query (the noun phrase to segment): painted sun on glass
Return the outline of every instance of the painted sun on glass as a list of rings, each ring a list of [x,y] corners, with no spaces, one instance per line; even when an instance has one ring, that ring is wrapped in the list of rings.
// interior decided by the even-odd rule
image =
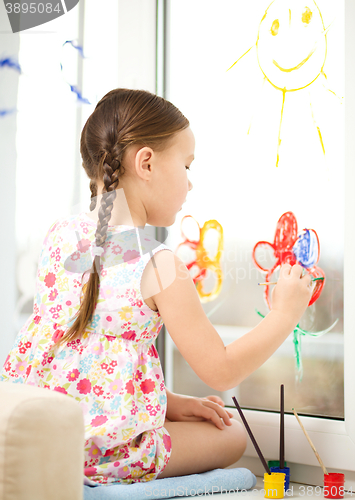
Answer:
[[[263,85],[266,80],[276,89],[282,93],[282,99],[277,146],[276,168],[278,167],[280,158],[281,132],[286,93],[298,91],[309,86],[320,76],[324,79],[323,85],[329,91],[336,95],[326,84],[327,77],[323,69],[326,60],[327,50],[327,35],[330,25],[325,27],[320,9],[313,0],[308,0],[307,4],[294,0],[274,0],[267,9],[260,22],[255,46],[257,55],[258,64],[263,76]],[[325,148],[321,131],[313,112],[312,103],[310,98],[310,110],[324,156]],[[253,44],[243,55],[239,57],[227,71],[237,64],[254,46]],[[249,135],[251,123],[248,130]]]

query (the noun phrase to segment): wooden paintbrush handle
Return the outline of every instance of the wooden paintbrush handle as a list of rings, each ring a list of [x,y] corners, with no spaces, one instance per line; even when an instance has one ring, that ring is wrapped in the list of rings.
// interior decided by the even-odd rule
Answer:
[[[326,469],[321,459],[312,442],[308,434],[294,409],[292,409],[294,414],[296,417],[298,421],[298,422],[302,429],[311,447],[315,454],[317,459],[321,466],[323,470],[324,474],[328,474]]]

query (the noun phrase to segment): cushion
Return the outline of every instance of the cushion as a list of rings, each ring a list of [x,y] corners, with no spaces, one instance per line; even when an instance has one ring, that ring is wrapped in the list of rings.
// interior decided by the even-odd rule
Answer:
[[[82,410],[75,400],[55,391],[23,384],[0,382],[0,499],[8,500],[83,500],[84,433],[84,424]]]
[[[212,495],[218,492],[224,494],[236,492],[238,490],[247,490],[256,486],[256,479],[255,475],[245,468],[233,468],[229,469],[216,469],[202,473],[168,478],[156,479],[152,481],[131,483],[132,484],[101,485],[94,487],[84,485],[84,500],[134,500],[163,499],[176,497],[191,496],[199,497],[207,494]]]

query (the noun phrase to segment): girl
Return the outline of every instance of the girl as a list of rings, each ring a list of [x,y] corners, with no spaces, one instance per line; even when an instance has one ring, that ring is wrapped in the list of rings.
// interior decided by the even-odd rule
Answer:
[[[225,347],[221,339],[203,311],[196,289],[185,265],[169,248],[146,236],[145,225],[167,227],[172,225],[192,185],[186,176],[194,154],[194,137],[188,121],[178,109],[167,100],[142,90],[114,89],[104,96],[86,122],[81,135],[81,152],[84,168],[90,180],[91,212],[60,218],[51,226],[45,238],[39,262],[33,313],[20,331],[3,367],[2,380],[25,383],[57,391],[75,398],[82,407],[85,426],[85,483],[93,484],[145,482],[158,478],[191,474],[229,466],[241,458],[246,446],[245,431],[217,396],[198,398],[174,394],[166,390],[158,354],[153,344],[164,322],[176,346],[199,377],[214,390],[225,391],[234,387],[265,362],[296,326],[307,306],[312,292],[310,275],[302,276],[302,266],[283,265],[272,298],[272,310],[252,331]]]

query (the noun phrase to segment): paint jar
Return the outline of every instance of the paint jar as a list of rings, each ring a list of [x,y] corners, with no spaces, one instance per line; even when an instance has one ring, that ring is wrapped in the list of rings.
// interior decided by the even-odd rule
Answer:
[[[284,489],[286,492],[289,488],[290,478],[290,469],[289,467],[285,467],[282,469],[279,468],[279,467],[273,467],[275,466],[270,467],[271,472],[285,473],[285,480]]]
[[[269,460],[267,463],[269,468],[274,467],[280,467],[280,461],[278,460]],[[286,469],[287,465],[287,463],[285,460],[284,462],[284,466]]]
[[[345,475],[341,473],[330,473],[328,474],[324,474],[324,497],[327,498],[340,499],[344,497],[344,491]]]
[[[272,474],[264,473],[264,487],[265,493],[264,498],[279,499],[284,498],[284,490],[285,474],[283,473],[272,472]]]

